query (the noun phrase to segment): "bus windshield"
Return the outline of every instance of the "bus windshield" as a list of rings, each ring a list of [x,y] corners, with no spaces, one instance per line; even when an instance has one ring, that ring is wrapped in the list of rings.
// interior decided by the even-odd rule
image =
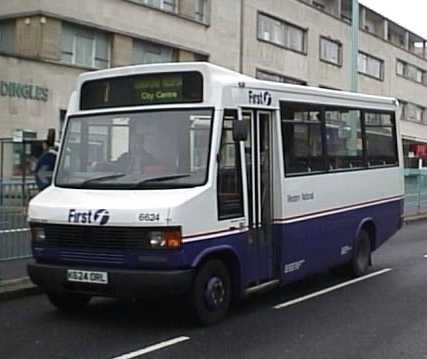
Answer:
[[[206,184],[208,172],[208,161],[213,113],[212,109],[186,109],[182,110],[142,111],[122,114],[83,116],[71,117],[68,122],[58,167],[55,184],[59,187],[125,189],[156,189],[190,187]]]

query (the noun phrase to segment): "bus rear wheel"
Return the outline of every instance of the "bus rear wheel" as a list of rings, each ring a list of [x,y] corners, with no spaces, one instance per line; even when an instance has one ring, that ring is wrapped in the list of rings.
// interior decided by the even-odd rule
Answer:
[[[213,324],[223,319],[226,315],[229,309],[231,300],[231,282],[229,270],[225,264],[220,260],[210,260],[201,267],[197,273],[194,281],[191,296],[191,300],[196,319],[201,325],[208,325]]]
[[[371,263],[371,241],[369,233],[366,230],[362,229],[359,234],[356,244],[351,263],[351,274],[356,277],[364,275],[368,272],[369,267]]]
[[[61,311],[66,312],[75,312],[80,310],[86,307],[90,301],[91,297],[86,295],[81,294],[69,293],[65,294],[53,293],[47,293],[48,298],[51,304]]]

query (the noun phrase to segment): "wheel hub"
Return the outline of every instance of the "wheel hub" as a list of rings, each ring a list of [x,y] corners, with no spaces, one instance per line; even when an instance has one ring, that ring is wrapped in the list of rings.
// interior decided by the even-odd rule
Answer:
[[[220,307],[224,303],[225,299],[225,288],[224,283],[222,279],[216,276],[210,278],[206,286],[205,293],[205,297],[207,305],[211,309],[216,309]]]

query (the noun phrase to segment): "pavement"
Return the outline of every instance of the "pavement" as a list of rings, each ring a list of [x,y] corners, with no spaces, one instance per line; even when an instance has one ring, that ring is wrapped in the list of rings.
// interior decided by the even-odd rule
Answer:
[[[27,276],[26,267],[28,263],[32,261],[32,259],[23,259],[21,260],[13,260],[5,262],[0,262],[0,300],[10,299],[28,295],[37,294],[41,291],[36,287],[32,283]]]
[[[75,359],[129,359],[133,358],[172,359],[238,359],[281,358],[304,359],[308,358],[325,359],[414,359],[427,358],[427,311],[425,307],[427,300],[427,240],[427,221],[416,221],[406,226],[375,253],[370,274],[355,281],[344,275],[326,272],[249,299],[233,309],[227,319],[212,327],[200,327],[194,324],[182,303],[169,300],[128,302],[99,298],[79,313],[63,314],[54,309],[44,295],[25,296],[0,303],[0,358]]]

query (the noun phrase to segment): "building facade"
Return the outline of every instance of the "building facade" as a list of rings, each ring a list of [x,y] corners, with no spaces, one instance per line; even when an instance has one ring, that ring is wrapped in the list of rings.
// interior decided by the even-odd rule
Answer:
[[[208,61],[258,78],[349,91],[351,84],[351,0],[104,0],[56,0],[17,0],[0,2],[0,138],[12,137],[17,129],[33,131],[38,138],[45,138],[48,128],[61,129],[65,117],[68,101],[77,76],[82,72],[132,64],[178,61]],[[402,104],[401,125],[407,157],[413,156],[413,144],[427,144],[427,49],[426,40],[367,8],[360,6],[360,48],[358,60],[359,73],[358,78],[360,93],[397,97]]]

